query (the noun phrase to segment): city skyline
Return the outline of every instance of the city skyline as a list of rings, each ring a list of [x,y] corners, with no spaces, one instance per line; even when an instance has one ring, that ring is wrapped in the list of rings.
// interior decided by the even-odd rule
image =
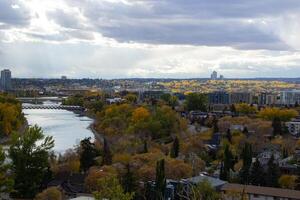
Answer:
[[[214,70],[228,78],[288,77],[296,78],[300,76],[300,39],[296,36],[300,34],[300,24],[299,20],[300,2],[295,0],[282,1],[272,0],[261,2],[231,0],[226,2],[190,0],[184,3],[178,0],[149,1],[137,0],[133,1],[125,0],[82,1],[64,0],[53,1],[49,0],[2,0],[0,4],[0,68],[10,68],[15,77],[46,78],[56,78],[65,75],[69,78],[102,78],[106,79],[121,78],[208,78]],[[222,9],[226,5],[226,10]]]

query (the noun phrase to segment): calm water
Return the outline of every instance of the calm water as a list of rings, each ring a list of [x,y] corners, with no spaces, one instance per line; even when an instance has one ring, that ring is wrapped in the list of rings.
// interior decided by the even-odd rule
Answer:
[[[73,147],[79,143],[82,138],[89,137],[94,138],[92,131],[87,127],[92,123],[92,119],[85,117],[79,116],[72,112],[64,110],[54,110],[24,109],[23,112],[24,112],[28,122],[30,126],[36,124],[43,129],[45,135],[53,136],[55,143],[54,151],[57,152],[62,153],[66,150]]]

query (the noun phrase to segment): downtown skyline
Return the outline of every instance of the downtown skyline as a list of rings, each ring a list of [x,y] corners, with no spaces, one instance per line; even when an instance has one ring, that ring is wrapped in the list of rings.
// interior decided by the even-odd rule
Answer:
[[[208,78],[214,69],[227,78],[284,77],[300,77],[300,39],[296,36],[300,35],[300,24],[299,20],[300,2],[296,0],[281,1],[277,0],[269,0],[261,2],[231,0],[224,2],[216,1],[190,0],[186,1],[174,0],[97,0],[59,0],[55,1],[47,0],[2,0],[0,4],[0,68],[8,68],[13,72],[14,77],[47,78],[55,78],[65,75],[71,78],[102,78],[106,79],[121,78]]]

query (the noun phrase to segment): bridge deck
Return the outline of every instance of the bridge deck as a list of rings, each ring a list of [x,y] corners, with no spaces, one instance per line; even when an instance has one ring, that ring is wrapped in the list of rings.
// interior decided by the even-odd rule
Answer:
[[[66,110],[80,110],[82,111],[86,109],[80,106],[75,106],[59,105],[22,105],[22,109],[49,109]]]

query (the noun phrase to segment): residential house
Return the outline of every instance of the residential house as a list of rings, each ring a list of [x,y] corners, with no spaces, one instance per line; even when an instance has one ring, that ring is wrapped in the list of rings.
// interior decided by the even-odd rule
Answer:
[[[240,200],[242,195],[243,196],[245,197],[249,200],[300,200],[300,191],[285,189],[266,187],[255,186],[251,185],[232,184],[226,183],[228,184],[223,185],[221,189],[223,198],[226,200]]]

